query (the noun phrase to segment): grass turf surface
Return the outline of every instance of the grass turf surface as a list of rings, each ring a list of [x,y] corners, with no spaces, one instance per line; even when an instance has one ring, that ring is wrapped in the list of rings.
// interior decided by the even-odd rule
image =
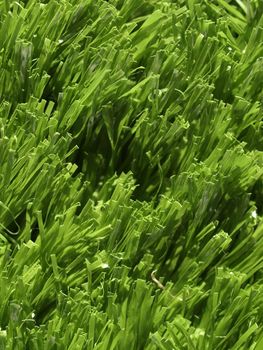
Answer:
[[[112,0],[10,1],[0,1],[0,335],[0,349],[139,350],[218,350],[263,350],[263,216],[262,197],[263,134],[262,130],[263,74],[263,1],[191,0],[166,1],[148,0]]]

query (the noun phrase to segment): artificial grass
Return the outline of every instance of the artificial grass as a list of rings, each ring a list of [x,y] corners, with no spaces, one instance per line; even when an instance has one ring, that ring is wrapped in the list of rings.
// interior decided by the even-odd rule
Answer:
[[[93,0],[10,1],[0,1],[0,250],[0,349],[139,350],[218,350],[263,350],[263,197],[262,175],[263,155],[262,110],[263,94],[263,2],[259,0],[180,0],[176,1],[138,0]]]

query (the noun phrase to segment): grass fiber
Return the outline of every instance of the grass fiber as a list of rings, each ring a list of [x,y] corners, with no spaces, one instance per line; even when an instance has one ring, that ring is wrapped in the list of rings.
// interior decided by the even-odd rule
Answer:
[[[263,345],[263,104],[263,2],[259,0],[165,0],[41,0],[1,0],[0,8],[0,350],[128,350],[263,350]]]

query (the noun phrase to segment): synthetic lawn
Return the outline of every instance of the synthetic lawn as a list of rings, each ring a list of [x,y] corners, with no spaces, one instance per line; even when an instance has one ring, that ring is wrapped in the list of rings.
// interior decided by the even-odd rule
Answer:
[[[21,1],[1,0],[0,8],[0,350],[93,350],[263,350],[263,150],[263,0],[111,0],[79,0]]]

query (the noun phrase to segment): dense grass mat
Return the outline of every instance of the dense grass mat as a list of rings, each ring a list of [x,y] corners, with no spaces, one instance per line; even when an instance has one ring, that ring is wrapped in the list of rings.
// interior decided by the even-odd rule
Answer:
[[[259,0],[165,0],[82,0],[18,1],[1,0],[0,8],[0,349],[15,350],[129,350],[263,350],[263,132],[262,128],[263,96],[263,2]]]

